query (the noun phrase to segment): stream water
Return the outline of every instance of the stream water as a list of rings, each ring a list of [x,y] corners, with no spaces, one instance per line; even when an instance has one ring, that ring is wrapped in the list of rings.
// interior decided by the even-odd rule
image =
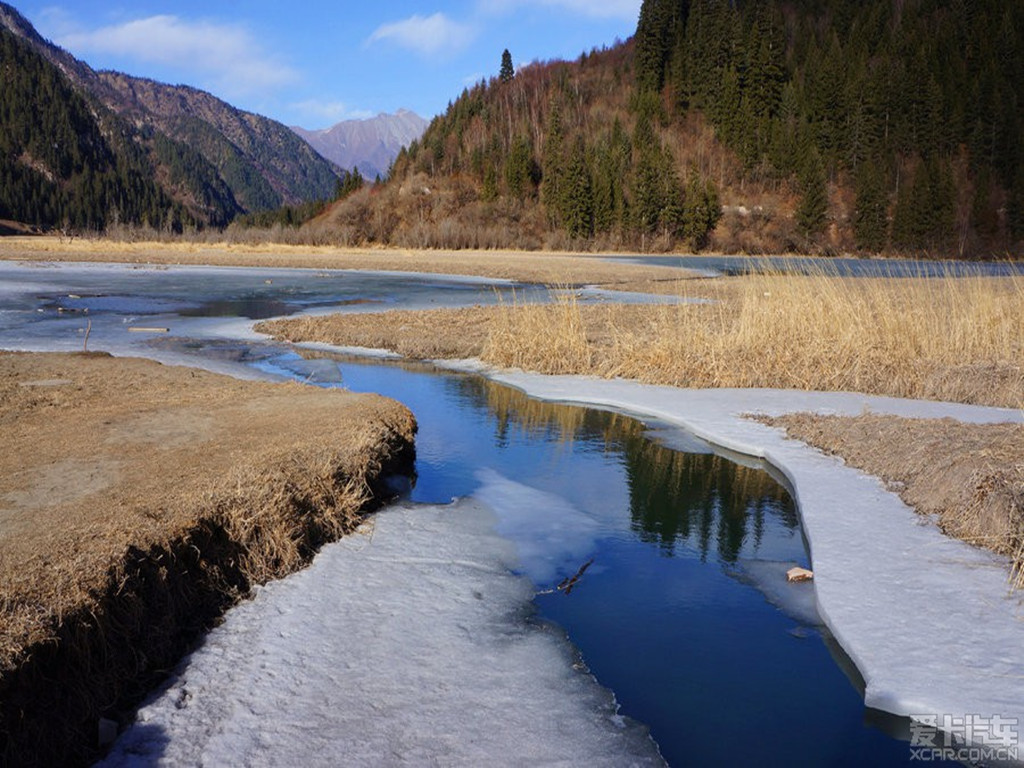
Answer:
[[[411,499],[432,504],[472,494],[499,511],[499,531],[517,543],[524,572],[536,583],[538,615],[563,627],[598,680],[614,692],[625,714],[648,725],[670,765],[715,765],[737,750],[757,752],[761,765],[904,765],[909,759],[907,744],[886,734],[888,718],[865,710],[857,682],[817,619],[811,584],[786,584],[784,572],[794,564],[809,565],[797,513],[789,494],[760,463],[723,455],[690,435],[613,413],[542,403],[475,375],[446,373],[425,365],[375,363],[317,354],[320,372],[328,359],[338,366],[337,386],[386,394],[407,404],[419,418],[417,478]],[[262,370],[304,377],[309,369],[309,357],[284,350],[257,363]],[[556,588],[590,563],[571,590]]]
[[[437,504],[472,495],[495,512],[498,532],[516,546],[519,570],[535,584],[535,616],[524,620],[553,622],[563,628],[598,681],[613,692],[624,714],[647,725],[669,765],[703,765],[754,761],[763,765],[904,765],[911,757],[907,742],[888,734],[901,724],[865,709],[857,677],[818,621],[811,584],[786,584],[784,571],[794,564],[809,565],[795,504],[766,466],[718,450],[681,431],[596,410],[541,403],[476,375],[441,371],[429,365],[375,361],[293,349],[253,338],[242,319],[312,308],[450,304],[491,302],[504,287],[481,282],[306,274],[278,271],[134,271],[121,268],[36,270],[0,265],[0,348],[80,349],[86,316],[92,322],[92,348],[153,357],[249,375],[293,378],[318,386],[377,392],[406,403],[418,419],[416,478],[407,494],[410,501]],[[140,337],[126,329],[141,320],[170,332]]]

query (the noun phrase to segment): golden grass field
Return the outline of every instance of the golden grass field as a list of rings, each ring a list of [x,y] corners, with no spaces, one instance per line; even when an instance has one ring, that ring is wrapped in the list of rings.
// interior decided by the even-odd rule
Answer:
[[[664,282],[674,285],[680,281],[680,270],[667,267],[617,264],[602,259],[564,253],[489,251],[437,251],[402,249],[346,248],[323,246],[269,244],[208,244],[177,242],[131,242],[81,238],[70,240],[53,237],[0,237],[0,259],[195,265],[402,271],[457,275],[471,275],[533,283],[612,284],[627,281],[649,285]]]
[[[566,373],[629,378],[648,383],[690,387],[761,387],[858,392],[1020,408],[1024,399],[1024,278],[848,279],[821,275],[808,277],[768,275],[685,282],[686,297],[715,299],[711,303],[668,305],[581,304],[569,290],[551,305],[502,304],[496,307],[297,318],[259,324],[258,329],[283,338],[392,349],[409,357],[479,357],[493,365],[549,373]]]

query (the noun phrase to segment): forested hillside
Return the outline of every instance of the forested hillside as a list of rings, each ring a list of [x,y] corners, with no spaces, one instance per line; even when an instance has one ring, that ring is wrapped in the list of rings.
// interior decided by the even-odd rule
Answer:
[[[231,190],[242,210],[252,212],[331,197],[339,178],[336,168],[286,126],[262,116],[240,110],[203,91],[186,86],[165,84],[116,72],[103,71],[85,83],[91,92],[126,119],[148,125],[169,137],[194,149],[210,163]]]
[[[537,63],[468,88],[393,165],[388,186],[349,197],[320,222],[341,237],[413,245],[677,249],[709,246],[728,251],[843,250],[922,252],[956,257],[1019,254],[1024,230],[1024,4],[999,0],[768,0],[764,2],[645,0],[633,40],[565,62]]]
[[[333,198],[340,179],[337,169],[281,123],[236,109],[205,92],[183,86],[171,86],[115,72],[99,72],[43,39],[13,7],[0,2],[0,106],[0,216],[44,228],[67,227],[77,230],[99,230],[121,223],[178,231],[185,227],[226,226],[239,214]]]
[[[59,71],[23,41],[0,26],[0,218],[46,227],[102,228],[113,218],[159,227],[169,226],[177,228],[194,221],[181,204],[173,201],[153,180],[152,165],[122,124],[111,115],[99,115],[71,86]]]

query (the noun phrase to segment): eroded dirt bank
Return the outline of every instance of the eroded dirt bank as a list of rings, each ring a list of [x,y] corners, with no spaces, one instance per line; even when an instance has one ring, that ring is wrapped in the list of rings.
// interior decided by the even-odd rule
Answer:
[[[101,355],[0,353],[0,672],[0,763],[26,765],[83,764],[95,755],[100,718],[119,719],[223,612],[258,584],[301,568],[323,544],[353,529],[361,515],[387,495],[387,476],[411,471],[415,422],[409,410],[386,398],[284,384],[239,381],[205,372]]]

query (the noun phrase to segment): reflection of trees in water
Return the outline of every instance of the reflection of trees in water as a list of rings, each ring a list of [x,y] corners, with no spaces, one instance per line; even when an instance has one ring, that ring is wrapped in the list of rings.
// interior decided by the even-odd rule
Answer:
[[[250,295],[237,298],[218,299],[206,302],[196,308],[187,308],[179,311],[182,316],[201,317],[241,317],[256,320],[292,314],[296,311],[296,307],[288,304],[278,298],[255,295]]]
[[[621,450],[623,440],[630,436],[640,436],[644,428],[636,420],[622,415],[588,408],[555,404],[530,398],[521,391],[481,377],[460,377],[451,379],[456,395],[469,400],[478,407],[483,403],[495,419],[495,438],[499,446],[507,445],[515,429],[527,437],[543,438],[567,445],[583,442],[602,446],[605,450]]]
[[[727,562],[735,561],[749,534],[753,535],[755,547],[761,543],[767,515],[777,515],[788,528],[797,528],[798,518],[794,504],[786,491],[764,471],[736,464],[718,455],[678,453],[645,439],[628,440],[625,453],[625,463],[630,489],[632,527],[641,539],[659,544],[667,554],[673,554],[677,543],[691,542],[699,549],[702,560],[706,558],[712,543],[717,542],[718,557]]]
[[[763,470],[741,466],[718,455],[681,453],[649,440],[641,423],[629,416],[579,407],[559,405],[531,399],[518,390],[478,377],[455,377],[451,379],[455,394],[477,408],[484,404],[495,420],[495,439],[499,446],[507,445],[514,429],[521,430],[526,436],[556,441],[560,444],[579,447],[580,442],[622,456],[629,485],[632,528],[640,539],[659,545],[667,555],[673,554],[678,543],[691,542],[705,559],[714,544],[721,559],[733,563],[750,535],[756,547],[761,543],[767,516],[775,515],[789,529],[798,527],[798,515],[789,494]]]

